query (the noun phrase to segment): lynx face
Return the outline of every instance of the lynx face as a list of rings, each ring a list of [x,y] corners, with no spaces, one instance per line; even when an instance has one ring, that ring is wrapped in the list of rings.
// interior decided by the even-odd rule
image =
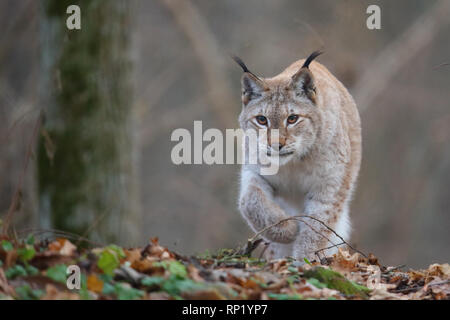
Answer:
[[[242,80],[242,96],[243,108],[239,118],[242,130],[254,129],[261,130],[258,141],[260,152],[266,152],[269,160],[275,160],[274,157],[278,157],[278,163],[282,165],[296,159],[301,159],[310,151],[314,143],[319,123],[318,119],[320,115],[315,104],[315,90],[312,75],[305,67],[289,79],[261,79],[249,73],[244,73]],[[273,129],[278,129],[278,138],[271,136]]]

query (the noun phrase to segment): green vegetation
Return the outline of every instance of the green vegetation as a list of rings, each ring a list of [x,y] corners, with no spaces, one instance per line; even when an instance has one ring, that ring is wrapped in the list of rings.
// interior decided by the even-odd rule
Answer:
[[[309,282],[319,288],[324,287],[337,290],[346,295],[356,295],[362,298],[367,298],[370,291],[367,287],[360,285],[348,280],[341,274],[335,271],[321,267],[315,267],[312,269],[304,272],[304,276],[308,278]]]

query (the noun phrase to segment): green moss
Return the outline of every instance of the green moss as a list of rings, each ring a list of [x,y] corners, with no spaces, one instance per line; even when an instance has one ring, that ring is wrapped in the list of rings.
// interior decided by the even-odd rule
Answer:
[[[286,294],[272,293],[268,293],[268,297],[275,300],[302,300],[304,299],[302,295],[296,294]]]
[[[309,281],[310,283],[312,278],[316,280],[320,283],[331,289],[337,290],[346,295],[354,295],[358,296],[362,298],[367,298],[370,291],[369,289],[361,285],[355,284],[354,282],[347,280],[344,276],[337,272],[332,270],[321,267],[315,267],[310,270],[304,271],[304,277],[310,279]],[[312,279],[313,283],[317,282]]]

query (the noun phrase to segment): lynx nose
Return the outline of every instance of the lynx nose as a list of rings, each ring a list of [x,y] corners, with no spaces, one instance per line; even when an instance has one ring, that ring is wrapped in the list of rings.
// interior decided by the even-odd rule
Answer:
[[[275,150],[276,151],[280,151],[284,146],[283,144],[279,143],[272,143],[271,146],[271,148]]]

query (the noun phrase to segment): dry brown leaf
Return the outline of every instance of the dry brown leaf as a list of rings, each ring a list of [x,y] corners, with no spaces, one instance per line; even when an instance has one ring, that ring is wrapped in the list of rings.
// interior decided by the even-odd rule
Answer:
[[[394,275],[390,277],[389,282],[389,283],[393,284],[398,283],[402,281],[407,280],[407,277],[402,273],[395,273]]]
[[[389,289],[394,289],[397,285],[393,284],[382,283],[381,278],[381,271],[378,265],[370,265],[367,267],[367,271],[369,274],[366,284],[367,287],[372,290],[376,289],[377,290],[383,290],[387,291]]]
[[[48,250],[56,252],[60,252],[59,251],[62,246],[62,242],[63,242],[66,240],[62,238],[57,238],[56,240],[48,244]]]
[[[68,256],[73,256],[76,252],[77,249],[75,245],[73,245],[70,241],[66,239],[66,240],[61,248],[59,252],[61,255]]]
[[[287,262],[286,259],[275,259],[277,260],[273,260],[270,262],[273,271],[276,272],[280,271],[281,268],[286,266]]]
[[[346,250],[342,248],[338,248],[338,252],[333,256],[333,260],[331,265],[333,269],[346,269],[352,271],[357,271],[359,267],[360,254],[359,253],[355,253],[352,255]]]
[[[187,270],[189,275],[191,279],[197,282],[204,282],[204,279],[199,275],[199,271],[193,264],[189,264],[187,267]]]
[[[436,300],[445,300],[450,298],[450,283],[448,279],[444,279],[437,277],[436,278],[424,286],[423,291],[427,292],[431,292],[431,293]]]
[[[367,260],[368,263],[372,265],[376,265],[380,266],[379,261],[378,263],[378,258],[374,255],[371,253],[369,253]]]
[[[7,269],[15,264],[17,260],[18,256],[16,250],[5,251],[0,248],[0,261],[3,261],[5,269]]]
[[[160,291],[161,292],[152,292],[148,294],[147,298],[150,300],[168,300],[172,299],[170,295],[168,293]]]
[[[450,266],[447,262],[446,264],[434,264],[430,265],[427,271],[428,271],[428,275],[442,278],[443,279],[450,279]]]
[[[418,282],[422,280],[425,280],[426,276],[426,273],[422,271],[416,270],[411,270],[407,273],[408,275],[411,283],[412,282]]]
[[[75,254],[76,250],[76,246],[71,243],[68,239],[62,238],[57,238],[55,241],[51,242],[48,246],[49,251],[56,252],[62,255],[67,256],[72,256]]]
[[[381,279],[381,271],[379,267],[375,265],[371,265],[367,267],[367,272],[369,272],[369,275],[367,280],[366,285],[369,289],[381,289],[383,288],[378,288],[379,283],[380,285]]]
[[[69,256],[62,255],[57,252],[47,251],[43,251],[45,252],[37,252],[35,256],[31,262],[31,264],[39,269],[46,269],[49,267],[59,264],[68,264],[68,265],[73,263],[73,257]]]
[[[49,244],[49,248],[51,251],[55,251],[64,256],[73,256],[76,252],[77,249],[75,245],[71,243],[68,239],[60,238],[55,241]],[[52,245],[53,243],[53,247],[51,250]]]
[[[14,290],[9,284],[5,274],[2,268],[0,268],[0,293],[2,293],[6,295],[11,296],[14,294]]]
[[[88,290],[92,291],[96,293],[101,293],[103,289],[103,285],[104,285],[103,281],[96,276],[95,274],[92,274],[88,276],[87,281],[87,286]]]
[[[171,252],[166,248],[158,244],[158,238],[152,238],[151,240],[150,238],[150,243],[142,250],[141,255],[144,257],[156,258],[160,260],[173,259],[175,258],[175,254]]]
[[[186,292],[182,294],[183,298],[189,300],[222,300],[226,299],[225,297],[216,290],[214,289],[206,289],[202,290],[197,290],[190,292]]]
[[[248,279],[244,279],[241,284],[242,287],[246,289],[252,289],[259,290],[260,288],[259,284],[254,280],[250,278]]]
[[[267,293],[266,292],[262,292],[260,298],[262,300],[270,300],[270,298],[269,298]]]
[[[71,292],[70,292],[63,290],[58,290],[55,286],[51,284],[47,284],[45,288],[46,294],[40,299],[43,300],[79,300],[80,298],[78,294]]]
[[[412,292],[406,295],[407,299],[412,300],[418,300],[427,299],[431,298],[430,294],[429,294],[425,291],[422,289],[416,292]]]
[[[370,295],[370,300],[406,300],[409,298],[404,295],[391,293],[383,289],[379,289],[377,288],[372,291]]]
[[[152,273],[161,269],[160,267],[156,268],[153,266],[153,262],[161,260],[157,257],[151,256],[145,255],[147,256],[142,256],[141,254],[141,250],[139,249],[131,249],[129,250],[124,250],[124,251],[126,255],[126,261],[130,262],[130,267],[140,272],[145,273]],[[162,271],[158,273],[163,273],[163,269]]]

